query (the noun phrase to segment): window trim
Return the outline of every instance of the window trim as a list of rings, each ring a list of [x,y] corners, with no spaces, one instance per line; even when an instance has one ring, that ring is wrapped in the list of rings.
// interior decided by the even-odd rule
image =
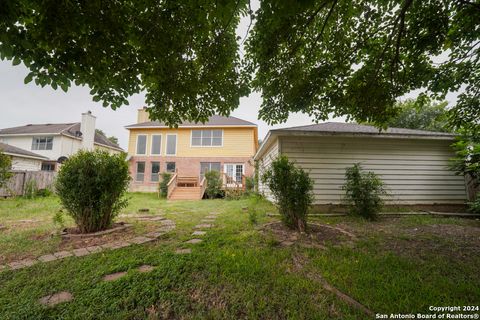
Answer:
[[[156,183],[160,181],[160,178],[159,178],[161,171],[161,165],[160,161],[150,161],[150,182]],[[153,165],[154,163],[158,163],[158,172],[156,173],[158,178],[156,181],[152,179],[154,174],[153,171]]]
[[[148,135],[146,134],[138,134],[136,137],[135,154],[135,155],[142,156],[147,156],[148,154]],[[141,136],[145,136],[145,152],[144,154],[138,153],[138,145],[139,137]]]
[[[165,156],[175,156],[177,155],[178,139],[178,134],[174,133],[175,134],[166,134],[165,145]],[[175,142],[175,154],[169,154],[168,151],[168,137],[170,136],[174,136],[176,137]]]
[[[40,135],[36,136],[33,136],[32,139],[31,150],[38,151],[52,151],[53,149],[54,137],[49,135],[44,136]],[[34,146],[36,145],[39,146],[39,144],[35,144],[35,140],[38,139],[45,139],[45,149],[36,148],[35,150]],[[47,148],[48,144],[48,139],[51,139],[51,144],[52,148],[50,149]]]
[[[224,129],[216,129],[212,128],[214,129],[191,129],[190,132],[190,147],[193,148],[220,148],[224,146]],[[221,145],[212,145],[208,146],[200,145],[193,145],[193,132],[194,130],[199,131],[205,131],[207,130],[212,131],[212,143],[213,141],[213,131],[216,130],[220,130],[221,132]],[[203,137],[200,137],[201,141],[202,141]]]
[[[162,154],[163,139],[163,135],[161,134],[153,134],[152,133],[151,138],[150,155],[161,156]],[[154,144],[153,144],[155,135],[160,137],[160,144],[159,153],[153,153],[153,148]]]
[[[135,182],[140,183],[144,183],[145,181],[146,162],[147,161],[137,161],[135,167]],[[138,165],[141,163],[143,163],[144,168],[143,171],[143,180],[138,180],[138,173],[139,175],[138,169]]]

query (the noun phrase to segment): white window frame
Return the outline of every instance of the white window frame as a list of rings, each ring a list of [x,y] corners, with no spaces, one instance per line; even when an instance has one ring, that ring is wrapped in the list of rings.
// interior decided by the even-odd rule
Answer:
[[[212,128],[213,129],[191,129],[190,132],[190,147],[195,148],[218,148],[223,147],[224,143],[224,129]],[[213,131],[216,130],[220,130],[221,132],[221,145],[216,146],[212,145],[207,146],[199,145],[193,145],[193,132],[194,130],[197,131],[206,131],[204,130],[212,131],[212,144],[213,142]],[[203,141],[203,137],[201,134],[200,141]]]
[[[52,136],[33,136],[32,139],[32,143],[31,150],[40,151],[49,151],[53,150],[54,137]],[[38,148],[34,148],[35,145],[39,146],[41,144],[35,144],[35,140],[37,139],[45,139],[45,148],[43,149],[36,147]],[[48,144],[48,139],[51,139],[51,144],[52,148],[47,148]]]
[[[162,153],[162,151],[163,139],[162,134],[152,134],[151,137],[151,142],[150,155],[159,155],[159,157]],[[159,136],[160,138],[160,144],[159,153],[154,153],[153,150],[154,142],[154,138],[155,136]]]
[[[242,166],[242,175],[245,175],[245,169],[246,167],[244,163],[224,163],[223,168],[223,172],[227,175],[228,175],[227,172],[227,166],[230,165],[236,166],[240,165]],[[235,166],[235,169],[236,171],[236,167]],[[236,172],[237,171],[233,172],[236,173]],[[236,177],[231,177],[234,178]]]
[[[166,134],[165,145],[165,156],[175,156],[177,155],[178,139],[178,134]],[[168,151],[168,137],[170,136],[174,136],[176,137],[175,142],[175,154],[170,154],[166,151]]]
[[[135,167],[135,182],[140,183],[144,183],[145,181],[146,170],[146,166],[147,162],[145,161],[137,161]],[[144,168],[143,171],[143,180],[138,180],[138,176],[139,172],[138,171],[138,165],[141,163],[143,163]]]
[[[148,152],[148,135],[144,134],[140,134],[136,136],[135,154],[136,155],[142,156],[146,156]],[[144,154],[138,153],[138,145],[139,137],[141,136],[145,136],[145,152]]]

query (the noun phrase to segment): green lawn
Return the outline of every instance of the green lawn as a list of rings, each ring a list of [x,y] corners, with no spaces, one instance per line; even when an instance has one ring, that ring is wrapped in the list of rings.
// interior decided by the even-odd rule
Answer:
[[[480,222],[476,220],[422,217],[386,218],[373,223],[347,217],[315,218],[311,222],[336,226],[355,234],[358,238],[353,245],[326,242],[325,249],[303,247],[299,242],[290,246],[281,246],[272,232],[262,230],[261,225],[277,220],[265,214],[276,211],[270,203],[250,198],[236,201],[216,200],[166,202],[151,194],[131,194],[131,203],[122,214],[136,213],[140,208],[149,208],[152,214],[160,212],[176,223],[177,228],[156,242],[80,257],[74,257],[55,262],[41,264],[25,269],[0,273],[0,319],[162,319],[166,318],[197,319],[369,319],[366,315],[349,306],[322,287],[315,277],[320,274],[331,284],[377,313],[428,312],[428,305],[468,305],[480,302],[479,251]],[[4,260],[53,252],[61,245],[60,237],[51,234],[57,229],[51,218],[60,207],[56,198],[0,200],[0,223],[8,227],[0,233],[0,252]],[[221,213],[201,244],[189,245],[183,243],[190,238],[194,226],[213,211]],[[74,301],[47,308],[38,304],[38,298],[60,291],[70,291],[74,296]],[[113,282],[102,282],[103,275],[128,270],[128,275]],[[256,208],[258,224],[252,224],[244,207]],[[134,269],[144,263],[156,267],[151,273],[140,273]],[[175,249],[192,247],[192,254],[175,255]],[[134,231],[140,233],[147,225],[136,223]],[[20,223],[20,219],[37,221]]]

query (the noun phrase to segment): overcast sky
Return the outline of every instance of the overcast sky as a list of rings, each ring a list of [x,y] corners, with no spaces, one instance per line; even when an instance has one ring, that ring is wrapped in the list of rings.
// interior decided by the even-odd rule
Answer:
[[[54,90],[48,86],[42,88],[35,85],[33,81],[25,86],[24,79],[28,72],[24,65],[12,66],[11,61],[0,61],[0,128],[4,128],[39,123],[49,123],[80,122],[82,112],[89,110],[97,117],[97,128],[101,129],[108,135],[113,135],[119,138],[120,146],[126,149],[127,145],[128,133],[124,126],[135,123],[138,108],[144,107],[144,95],[137,95],[129,99],[130,105],[122,107],[114,111],[108,108],[103,108],[101,104],[92,101],[88,88],[73,86],[65,93],[60,89]],[[258,113],[261,102],[261,95],[253,92],[249,97],[241,99],[239,108],[234,111],[232,115],[258,124],[260,138],[264,137],[270,128],[275,128],[311,124],[312,120],[305,114],[291,114],[287,122],[274,126],[268,126],[265,122],[258,120]],[[250,19],[244,18],[237,31],[238,35],[244,38]],[[252,1],[252,9],[256,10],[258,6],[258,1]],[[446,98],[450,101],[455,100],[456,95],[451,95]],[[331,120],[338,121],[344,121],[338,118]]]

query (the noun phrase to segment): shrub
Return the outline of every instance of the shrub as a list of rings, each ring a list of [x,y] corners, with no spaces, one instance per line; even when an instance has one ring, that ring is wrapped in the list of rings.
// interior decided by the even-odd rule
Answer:
[[[470,202],[468,202],[469,210],[471,212],[476,214],[480,214],[480,192],[476,194],[476,197],[474,201]]]
[[[255,181],[254,177],[246,177],[245,180],[245,191],[248,193],[250,193],[254,191],[255,185]]]
[[[298,230],[302,232],[306,230],[307,212],[313,201],[313,182],[304,170],[295,166],[286,156],[279,156],[272,162],[270,167],[265,172],[262,176],[262,180],[270,190],[278,206],[283,221],[287,227]]]
[[[38,188],[36,180],[32,179],[31,179],[27,181],[25,185],[24,197],[29,198],[27,199],[32,199],[36,197],[38,190]]]
[[[170,180],[171,180],[172,174],[168,172],[163,172],[161,175],[161,181],[159,184],[159,191],[160,197],[166,198],[168,193],[168,186],[167,186]]]
[[[382,197],[388,193],[384,190],[384,185],[380,178],[373,172],[363,172],[360,164],[355,164],[354,166],[346,169],[346,183],[342,188],[345,192],[345,201],[349,209],[349,213],[353,215],[358,215],[370,220],[376,219],[383,205]]]
[[[205,173],[205,177],[207,182],[207,186],[206,187],[205,192],[208,198],[214,198],[219,197],[222,193],[222,181],[220,177],[220,173],[218,171],[212,170]]]
[[[249,220],[252,225],[256,225],[258,222],[257,216],[257,212],[255,208],[253,207],[248,207],[248,210]]]
[[[12,163],[11,158],[7,155],[5,155],[1,150],[0,152],[0,188],[1,188],[5,187],[12,176],[13,174],[10,172]]]
[[[39,197],[48,197],[52,195],[53,193],[50,189],[46,188],[42,188],[44,189],[38,189],[36,193],[36,196]]]
[[[111,226],[114,218],[122,208],[126,207],[128,202],[125,196],[130,180],[127,161],[124,154],[111,155],[105,151],[80,151],[68,159],[62,166],[57,176],[55,188],[63,206],[74,220],[81,233],[89,233],[107,229]]]

